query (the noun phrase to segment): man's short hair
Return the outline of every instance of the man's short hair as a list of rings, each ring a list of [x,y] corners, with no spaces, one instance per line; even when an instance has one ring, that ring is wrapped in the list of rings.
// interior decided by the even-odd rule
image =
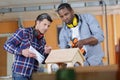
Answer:
[[[36,21],[43,21],[41,20],[46,19],[51,22],[53,21],[49,14],[45,13],[43,13],[39,15],[38,16],[36,19]]]
[[[72,10],[73,10],[70,4],[66,3],[61,3],[58,7],[56,11],[58,12],[62,9],[66,8],[71,11]]]

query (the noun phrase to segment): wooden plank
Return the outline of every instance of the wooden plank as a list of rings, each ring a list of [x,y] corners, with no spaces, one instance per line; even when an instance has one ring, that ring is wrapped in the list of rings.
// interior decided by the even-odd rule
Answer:
[[[76,80],[117,80],[118,66],[116,65],[113,65],[109,66],[98,66],[84,67],[79,67],[73,68],[76,72]],[[46,80],[56,80],[56,74],[54,73],[50,74],[44,73],[35,72],[37,73],[33,73],[32,80],[39,80],[37,79]]]
[[[47,58],[45,62],[47,63],[51,63],[64,62],[71,62],[74,58],[77,53],[81,54],[80,55],[79,57],[83,59],[84,61],[84,58],[82,54],[80,53],[79,48],[71,48],[69,49],[60,49],[52,50],[48,57]],[[70,56],[70,54],[71,54],[71,55]]]

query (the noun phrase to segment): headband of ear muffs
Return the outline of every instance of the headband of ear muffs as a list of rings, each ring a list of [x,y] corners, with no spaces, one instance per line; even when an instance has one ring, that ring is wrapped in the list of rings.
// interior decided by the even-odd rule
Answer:
[[[37,39],[39,39],[43,38],[44,34],[42,34],[39,30],[33,29],[33,34],[36,38],[37,36]]]
[[[76,16],[73,18],[72,24],[67,24],[67,27],[70,28],[76,27],[78,24],[78,20]]]

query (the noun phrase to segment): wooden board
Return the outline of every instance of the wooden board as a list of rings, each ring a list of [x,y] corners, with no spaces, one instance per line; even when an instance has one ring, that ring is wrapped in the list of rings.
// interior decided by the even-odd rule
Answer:
[[[47,58],[45,62],[47,63],[51,63],[62,62],[71,62],[77,53],[79,53],[81,58],[85,59],[84,58],[83,55],[80,53],[79,48],[72,48],[68,49],[62,49],[52,50],[51,52]]]
[[[118,74],[118,66],[116,65],[111,65],[109,66],[101,66],[87,67],[80,67],[74,68],[76,72],[76,80],[118,80],[118,77],[120,74]],[[33,73],[32,80],[39,80],[37,79],[44,80],[56,80],[56,74],[54,73],[49,74],[45,73],[41,73],[37,72],[38,73]]]

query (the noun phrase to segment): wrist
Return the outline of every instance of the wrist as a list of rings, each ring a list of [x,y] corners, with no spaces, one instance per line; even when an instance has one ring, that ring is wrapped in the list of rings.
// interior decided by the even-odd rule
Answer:
[[[83,39],[85,40],[82,40],[82,44],[85,45],[87,44],[87,39]]]

